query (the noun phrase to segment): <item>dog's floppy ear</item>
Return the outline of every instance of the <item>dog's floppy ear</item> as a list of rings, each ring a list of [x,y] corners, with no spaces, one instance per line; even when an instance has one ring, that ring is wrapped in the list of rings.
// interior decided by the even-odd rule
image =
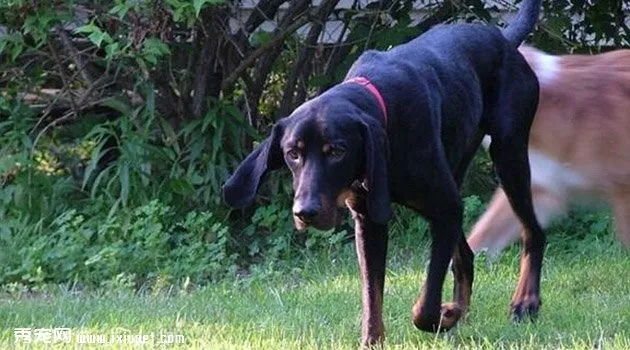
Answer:
[[[390,199],[388,183],[387,165],[388,144],[385,131],[377,123],[363,121],[363,132],[365,156],[365,182],[368,192],[367,202],[368,212],[373,221],[380,224],[385,224],[390,220],[393,215],[390,205]]]
[[[272,129],[271,135],[257,146],[245,159],[237,168],[234,173],[226,182],[223,187],[223,197],[226,203],[234,208],[242,208],[251,204],[260,185],[260,181],[267,171],[276,169],[281,167],[283,163],[282,152],[280,148],[280,143],[283,133],[283,126],[278,122]]]

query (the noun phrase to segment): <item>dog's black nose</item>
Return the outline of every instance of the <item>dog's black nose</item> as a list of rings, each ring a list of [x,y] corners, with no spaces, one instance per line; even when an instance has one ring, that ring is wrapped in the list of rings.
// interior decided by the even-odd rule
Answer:
[[[294,215],[298,217],[301,221],[307,224],[311,223],[318,214],[319,212],[317,208],[311,207],[304,207],[294,211]]]

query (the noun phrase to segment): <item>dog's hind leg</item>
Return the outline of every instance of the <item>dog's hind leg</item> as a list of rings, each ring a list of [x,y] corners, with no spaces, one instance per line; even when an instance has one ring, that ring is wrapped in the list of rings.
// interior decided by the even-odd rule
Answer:
[[[429,218],[432,240],[430,258],[427,276],[420,296],[412,309],[413,323],[418,329],[430,332],[446,331],[453,327],[461,317],[464,311],[457,301],[441,304],[443,285],[450,259],[454,256],[459,238],[463,237],[462,224],[463,211],[454,189],[453,195],[448,197],[448,202],[442,198],[441,202],[449,205],[439,206],[442,210],[442,215]],[[469,280],[461,286],[472,285],[472,274]],[[472,271],[472,251],[470,255],[471,269]],[[471,288],[465,294],[469,297]]]
[[[455,249],[452,262],[452,270],[454,277],[454,286],[453,295],[458,307],[464,316],[469,308],[471,298],[474,275],[474,254],[469,245],[462,231]],[[454,176],[455,181],[460,192],[468,167],[474,156],[485,134],[483,130],[479,129],[473,137],[459,165],[455,171]]]
[[[533,320],[537,315],[541,303],[540,292],[540,280],[546,237],[536,217],[532,201],[530,167],[528,157],[528,145],[529,131],[537,108],[538,86],[535,76],[526,73],[527,68],[522,58],[514,57],[512,62],[506,64],[514,65],[513,69],[506,69],[510,76],[506,73],[501,75],[494,107],[488,121],[488,131],[492,139],[490,153],[498,176],[512,208],[525,228],[521,233],[522,242],[519,281],[512,299],[510,312],[514,320],[520,320],[528,314]]]
[[[540,293],[540,280],[544,248],[546,241],[545,235],[536,218],[533,207],[530,189],[530,173],[527,159],[526,148],[518,144],[526,138],[517,139],[514,135],[504,142],[497,140],[493,138],[493,142],[491,146],[491,154],[502,186],[515,213],[519,218],[524,228],[521,232],[521,239],[522,243],[519,281],[512,299],[511,314],[517,321],[529,314],[534,319],[541,304]]]
[[[439,158],[432,168],[440,173],[439,181],[421,181],[422,185],[417,191],[423,194],[421,202],[411,202],[405,203],[424,216],[430,224],[430,231],[432,239],[428,271],[421,294],[412,310],[413,323],[420,330],[431,332],[445,331],[453,327],[461,317],[464,310],[455,302],[442,303],[443,284],[447,273],[450,260],[454,256],[458,241],[463,235],[462,225],[463,215],[462,205],[455,180],[444,158]],[[430,202],[425,202],[425,198],[431,198]],[[472,284],[472,276],[468,279]]]
[[[412,309],[414,326],[422,330],[433,332],[451,329],[468,309],[472,292],[472,287],[474,275],[473,262],[474,256],[466,241],[462,228],[463,212],[460,190],[468,165],[472,159],[483,137],[483,132],[478,132],[472,139],[468,148],[452,173],[444,158],[436,158],[436,169],[443,169],[443,173],[438,178],[443,180],[435,183],[421,191],[426,198],[433,198],[430,208],[419,210],[430,222],[432,239],[431,254],[427,278],[421,295]],[[448,302],[441,304],[442,287],[451,257],[453,258],[452,270],[455,278],[454,289],[454,302]]]

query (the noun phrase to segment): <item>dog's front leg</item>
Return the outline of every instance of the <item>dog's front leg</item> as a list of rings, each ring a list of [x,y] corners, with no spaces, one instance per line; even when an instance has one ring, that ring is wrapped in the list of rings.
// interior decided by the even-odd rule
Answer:
[[[356,248],[362,281],[362,330],[361,345],[365,347],[384,342],[384,326],[382,318],[383,293],[385,274],[387,246],[388,241],[387,232],[387,225],[374,223],[369,217],[364,199],[350,207],[355,223]]]
[[[446,331],[454,326],[462,315],[467,305],[459,305],[455,302],[441,305],[443,285],[450,260],[453,255],[459,237],[463,237],[461,225],[461,215],[454,215],[450,218],[431,220],[431,230],[432,240],[431,253],[428,274],[420,296],[412,310],[414,325],[419,329],[430,332]],[[467,295],[455,295],[459,299],[466,299],[470,298],[470,293],[463,293]],[[466,304],[469,300],[464,300]]]

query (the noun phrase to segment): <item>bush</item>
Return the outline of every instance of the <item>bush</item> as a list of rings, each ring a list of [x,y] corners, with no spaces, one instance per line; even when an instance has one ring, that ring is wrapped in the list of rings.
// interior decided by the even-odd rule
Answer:
[[[101,216],[87,217],[73,209],[65,212],[49,225],[25,225],[17,220],[4,223],[2,227],[0,258],[3,262],[0,272],[0,284],[17,283],[37,286],[46,283],[78,283],[85,286],[97,286],[127,275],[137,288],[146,283],[150,284],[159,279],[173,282],[187,278],[196,283],[205,283],[236,272],[236,255],[231,252],[230,229],[212,213],[191,211],[183,218],[176,216],[171,208],[157,201],[153,201],[127,213],[106,218]]]
[[[288,207],[274,204],[259,207],[251,218],[251,222],[239,233],[213,212],[192,210],[182,217],[170,206],[155,200],[134,209],[123,210],[112,216],[96,213],[82,213],[75,209],[65,211],[47,226],[41,221],[35,225],[30,224],[28,218],[8,220],[0,224],[0,262],[0,285],[19,285],[38,288],[50,283],[66,283],[89,288],[101,286],[129,286],[137,289],[161,285],[170,285],[185,281],[194,285],[207,284],[226,276],[234,276],[249,268],[250,264],[286,261],[295,261],[296,257],[308,251],[334,250],[340,247],[347,236],[346,230],[319,231],[312,229],[299,235],[293,228]]]

